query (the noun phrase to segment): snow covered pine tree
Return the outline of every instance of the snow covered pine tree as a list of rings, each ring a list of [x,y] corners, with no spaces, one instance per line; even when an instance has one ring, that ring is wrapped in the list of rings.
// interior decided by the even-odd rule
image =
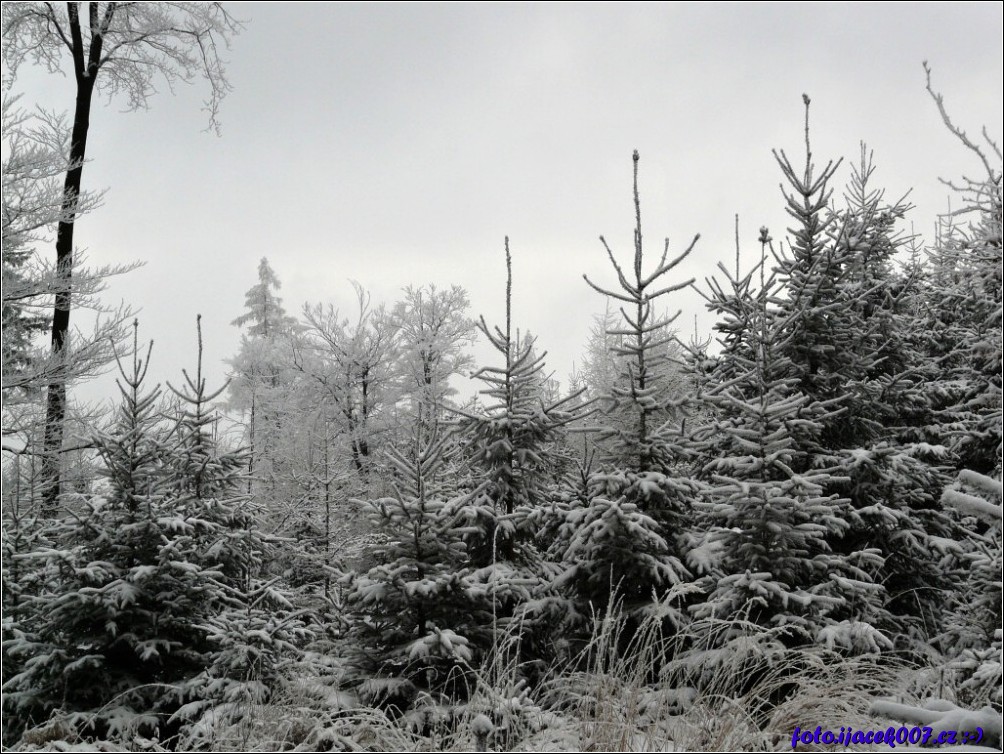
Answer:
[[[563,565],[555,584],[571,592],[578,604],[578,622],[581,626],[593,612],[604,612],[613,601],[621,602],[630,615],[647,611],[673,587],[691,580],[682,558],[687,514],[695,498],[695,486],[680,471],[679,437],[672,430],[682,402],[667,380],[671,317],[657,317],[653,304],[663,296],[691,285],[692,279],[666,285],[662,279],[691,253],[699,236],[679,255],[670,260],[668,238],[658,264],[650,274],[643,273],[644,258],[638,178],[638,151],[633,153],[633,195],[635,212],[633,278],[627,276],[604,238],[600,237],[619,281],[620,290],[608,290],[585,278],[588,284],[603,295],[627,305],[619,308],[624,324],[608,331],[623,370],[613,389],[612,401],[619,420],[600,429],[612,448],[603,471],[590,473],[583,489],[565,496],[563,518],[553,552]],[[684,614],[674,607],[668,617],[678,626],[685,620]]]
[[[484,615],[479,645],[483,651],[499,649],[499,634],[514,622],[519,623],[520,651],[525,671],[551,653],[554,638],[552,617],[538,609],[547,603],[537,601],[552,589],[538,533],[545,503],[550,500],[557,465],[562,462],[561,442],[564,428],[586,411],[586,405],[577,402],[578,392],[552,401],[545,393],[544,361],[546,353],[536,354],[534,337],[514,332],[512,321],[512,262],[508,236],[505,241],[507,278],[505,329],[489,327],[482,316],[477,326],[504,360],[503,367],[483,367],[473,375],[488,386],[480,392],[491,401],[480,415],[457,409],[459,433],[467,440],[473,491],[449,505],[467,547],[471,611]]]
[[[25,599],[19,625],[5,636],[5,655],[18,670],[5,684],[4,705],[12,717],[4,735],[15,740],[26,729],[51,723],[62,737],[130,743],[138,736],[167,740],[182,728],[184,719],[200,708],[233,701],[235,687],[246,692],[248,684],[273,684],[276,669],[302,630],[285,616],[282,595],[257,583],[254,576],[266,548],[240,493],[245,454],[219,452],[208,428],[213,421],[201,372],[201,335],[199,368],[187,391],[176,391],[186,407],[175,422],[165,427],[160,419],[159,387],[147,393],[143,388],[150,357],[141,360],[136,342],[131,368],[119,362],[121,403],[114,425],[93,438],[104,464],[105,490],[67,499],[67,515],[54,521],[43,537],[50,543],[25,556],[35,569],[45,574],[45,585]],[[236,659],[232,647],[246,647]]]
[[[783,292],[778,309],[787,324],[780,334],[781,354],[790,361],[789,373],[808,400],[825,408],[819,433],[805,436],[799,446],[814,469],[828,469],[833,477],[823,489],[851,502],[842,521],[828,524],[827,545],[842,556],[851,576],[843,584],[842,631],[828,628],[826,641],[848,649],[870,651],[883,643],[874,630],[902,638],[902,649],[923,644],[923,628],[936,620],[939,589],[944,586],[931,537],[949,534],[949,523],[939,509],[937,492],[945,482],[926,447],[900,442],[896,432],[902,418],[895,413],[911,383],[902,377],[909,363],[901,315],[903,282],[892,274],[891,260],[904,241],[894,224],[909,208],[901,201],[890,205],[869,185],[873,169],[866,149],[852,177],[845,211],[829,210],[830,182],[839,164],[831,162],[816,175],[809,137],[809,98],[805,95],[805,167],[798,172],[782,151],[774,154],[789,187],[785,192],[788,214],[795,220],[788,254],[779,259],[777,273]]]

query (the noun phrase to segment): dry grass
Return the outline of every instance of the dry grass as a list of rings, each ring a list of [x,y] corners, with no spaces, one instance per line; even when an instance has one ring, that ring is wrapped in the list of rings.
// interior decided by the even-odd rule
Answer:
[[[549,679],[547,700],[576,726],[583,751],[756,751],[789,749],[794,727],[869,727],[869,701],[901,684],[906,666],[877,656],[848,657],[816,648],[786,649],[773,632],[743,620],[693,622],[684,632],[667,634],[659,609],[628,638],[624,634],[626,622],[612,609],[604,619],[595,621],[592,639],[572,668]]]
[[[668,632],[658,610],[638,625],[629,622],[611,605],[603,616],[596,617],[591,637],[579,655],[557,666],[535,689],[527,687],[519,660],[521,626],[514,624],[501,634],[495,651],[479,669],[468,669],[470,692],[466,702],[450,704],[431,697],[422,697],[402,716],[361,705],[354,696],[340,689],[339,661],[316,657],[311,670],[267,704],[220,711],[177,739],[179,748],[219,751],[347,751],[579,751],[790,751],[793,728],[866,729],[877,725],[868,712],[872,699],[907,687],[906,679],[917,675],[904,665],[876,656],[848,657],[816,648],[786,649],[775,633],[743,620],[693,622],[682,632]],[[155,743],[127,748],[157,750]],[[57,750],[51,740],[45,748]]]

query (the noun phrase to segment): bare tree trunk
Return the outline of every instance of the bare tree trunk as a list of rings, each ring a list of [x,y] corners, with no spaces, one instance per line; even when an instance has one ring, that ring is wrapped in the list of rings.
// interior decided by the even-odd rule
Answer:
[[[56,245],[58,287],[56,292],[51,335],[52,356],[57,359],[64,358],[70,322],[73,257],[74,222],[81,185],[82,169],[89,123],[89,114],[93,88],[93,79],[81,82],[79,78],[70,154],[71,168],[67,173],[64,185],[63,218],[58,225]],[[43,452],[43,506],[48,513],[54,511],[60,491],[61,451],[63,440],[66,409],[66,386],[64,370],[59,369],[48,387]]]
[[[57,264],[57,287],[52,325],[51,346],[55,360],[65,359],[70,321],[75,220],[77,213],[90,119],[91,102],[101,57],[104,30],[108,28],[115,10],[116,3],[108,3],[103,19],[98,20],[98,3],[89,3],[90,45],[86,51],[81,29],[77,3],[68,3],[69,22],[76,86],[76,98],[69,156],[69,168],[65,177],[61,219],[57,228],[56,250]],[[55,510],[60,492],[61,458],[66,412],[66,385],[65,370],[59,367],[48,387],[42,463],[42,510],[51,515]]]

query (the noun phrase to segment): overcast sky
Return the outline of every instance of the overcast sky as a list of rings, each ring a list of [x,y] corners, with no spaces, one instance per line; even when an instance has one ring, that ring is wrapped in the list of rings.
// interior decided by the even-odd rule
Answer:
[[[195,364],[195,313],[202,313],[210,376],[221,380],[240,339],[230,321],[242,313],[245,291],[256,283],[257,260],[266,255],[281,280],[285,307],[296,314],[304,302],[330,302],[348,314],[354,305],[352,279],[390,305],[407,284],[461,285],[470,293],[473,314],[504,322],[504,235],[509,236],[514,260],[514,323],[537,334],[555,376],[564,382],[605,302],[581,278],[613,284],[614,276],[597,236],[604,234],[623,259],[632,254],[631,152],[640,150],[643,225],[653,257],[668,235],[673,250],[703,236],[679,276],[701,278],[734,259],[733,218],[738,212],[744,260],[757,259],[757,229],[766,224],[779,239],[786,220],[772,148],[784,148],[795,162],[802,156],[803,91],[812,97],[812,140],[817,162],[858,155],[861,139],[875,152],[878,183],[897,196],[912,188],[915,230],[929,236],[937,212],[946,209],[947,191],[937,178],[979,173],[977,164],[945,129],[923,83],[926,58],[953,117],[974,136],[984,124],[996,138],[1002,132],[1002,3],[889,4],[518,4],[490,5],[227,3],[248,24],[228,53],[232,94],[222,103],[222,137],[204,132],[203,86],[162,89],[145,112],[124,112],[125,102],[95,102],[84,187],[109,189],[104,205],[79,223],[75,240],[98,264],[141,260],[145,266],[113,281],[105,299],[140,308],[141,337],[155,339],[152,374],[158,380],[180,381],[180,369]],[[23,69],[16,87],[26,99],[69,110],[74,95],[71,80]],[[695,293],[672,300],[684,329],[710,332],[712,322]],[[107,379],[76,390],[89,400],[109,393]]]

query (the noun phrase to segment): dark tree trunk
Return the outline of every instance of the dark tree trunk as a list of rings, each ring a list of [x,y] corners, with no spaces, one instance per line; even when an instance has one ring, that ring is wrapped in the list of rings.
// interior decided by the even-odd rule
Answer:
[[[75,221],[77,213],[93,92],[100,63],[104,31],[108,29],[115,10],[115,3],[109,3],[101,20],[97,3],[89,3],[90,40],[89,49],[85,49],[77,3],[67,3],[76,86],[76,98],[69,156],[70,168],[65,177],[61,220],[58,225],[56,242],[57,280],[51,339],[52,355],[57,365],[48,388],[42,462],[42,497],[43,511],[54,513],[60,492],[61,458],[66,410],[67,367],[59,362],[64,359],[70,322]]]

